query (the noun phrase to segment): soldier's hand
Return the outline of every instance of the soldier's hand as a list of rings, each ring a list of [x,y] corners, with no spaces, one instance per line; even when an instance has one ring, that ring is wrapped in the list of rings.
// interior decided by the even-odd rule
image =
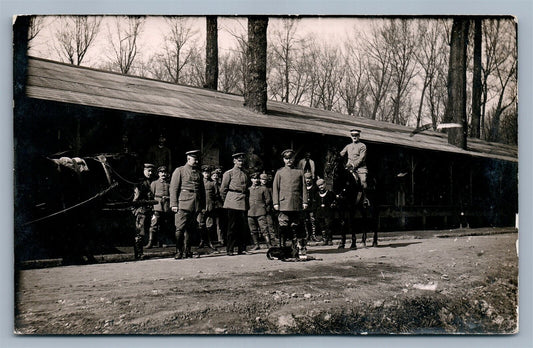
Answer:
[[[177,213],[178,209],[178,207],[171,207],[171,210],[175,213]]]
[[[307,203],[303,203],[303,208],[305,211],[308,207],[308,204]]]
[[[273,206],[275,210],[279,210],[279,205],[278,204],[274,204],[274,206]]]

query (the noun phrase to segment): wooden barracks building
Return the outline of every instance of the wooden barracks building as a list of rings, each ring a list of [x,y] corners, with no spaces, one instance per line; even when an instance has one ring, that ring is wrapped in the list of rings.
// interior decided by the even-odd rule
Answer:
[[[272,101],[268,101],[268,115],[257,114],[243,107],[243,97],[219,92],[80,67],[29,57],[24,118],[15,120],[16,149],[33,156],[46,156],[68,150],[80,157],[100,153],[109,153],[121,148],[122,134],[127,134],[134,151],[141,153],[156,143],[160,133],[166,134],[167,145],[172,151],[172,168],[185,163],[185,151],[199,147],[204,154],[202,163],[232,167],[231,152],[252,149],[263,160],[263,168],[275,170],[283,165],[279,153],[288,146],[298,150],[301,158],[308,150],[317,164],[317,175],[322,173],[327,149],[333,147],[339,150],[350,141],[348,129],[357,128],[362,130],[361,140],[368,146],[367,160],[370,173],[375,178],[383,219],[405,217],[403,224],[411,228],[454,227],[459,223],[457,213],[464,212],[474,225],[514,225],[517,203],[518,148],[514,146],[469,139],[467,151],[448,144],[446,134],[427,130],[412,136],[413,128],[296,105]]]
[[[197,148],[203,150],[203,164],[221,165],[225,170],[232,166],[231,153],[237,150],[254,152],[262,161],[264,170],[274,170],[282,166],[280,151],[289,147],[297,149],[300,159],[306,151],[316,163],[316,174],[322,176],[327,149],[332,148],[339,150],[350,141],[349,130],[356,127],[362,130],[361,139],[367,146],[367,164],[376,186],[373,204],[379,208],[379,231],[491,226],[513,226],[518,209],[518,148],[513,146],[468,138],[468,151],[448,144],[446,134],[432,131],[426,131],[413,135],[413,128],[281,102],[269,101],[267,115],[255,113],[243,107],[243,97],[205,89],[190,87],[28,57],[26,67],[16,73],[14,130],[15,150],[15,228],[32,217],[22,212],[36,203],[32,197],[33,185],[42,174],[34,164],[41,158],[59,157],[62,153],[82,158],[96,154],[120,152],[123,146],[123,136],[127,135],[131,151],[138,153],[142,163],[144,151],[156,143],[160,134],[165,134],[168,146],[172,151],[172,168],[183,165],[186,151]]]

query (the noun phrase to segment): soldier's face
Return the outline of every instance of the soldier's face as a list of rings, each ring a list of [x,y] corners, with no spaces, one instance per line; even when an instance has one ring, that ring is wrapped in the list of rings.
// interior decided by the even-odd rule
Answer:
[[[243,166],[244,160],[241,158],[237,159],[234,159],[234,163],[236,167],[237,166],[239,168],[241,168]]]
[[[285,158],[285,156],[283,159],[286,166],[292,166],[294,162],[294,158],[293,157],[289,158]]]
[[[355,142],[359,141],[360,135],[358,134],[352,134],[351,137],[353,141],[354,142]]]
[[[167,176],[168,176],[166,172],[159,172],[158,174],[160,179],[164,179],[163,180],[167,178]]]
[[[258,182],[258,179],[256,178],[252,178],[251,181],[254,186],[257,186]]]
[[[202,173],[203,175],[204,180],[205,179],[209,179],[210,178],[210,174],[208,172],[204,172]]]
[[[267,183],[267,179],[260,179],[261,186],[262,185],[266,185]]]
[[[189,156],[187,156],[187,162],[190,166],[194,166],[193,167],[197,165],[198,161],[199,160],[195,157]]]
[[[312,183],[312,178],[305,178],[306,185],[310,186]]]
[[[212,180],[215,181],[218,179],[218,174],[212,174],[211,177]]]
[[[144,170],[144,174],[146,178],[150,178],[152,176],[153,172],[154,171],[150,168],[145,168]]]
[[[326,189],[326,185],[324,184],[322,184],[318,186],[319,190],[322,192],[324,192]]]

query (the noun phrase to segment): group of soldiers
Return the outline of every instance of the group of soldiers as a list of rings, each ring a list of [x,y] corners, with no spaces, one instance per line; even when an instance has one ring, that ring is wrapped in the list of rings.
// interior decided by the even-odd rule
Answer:
[[[288,241],[301,257],[306,257],[306,245],[308,240],[317,240],[317,233],[321,234],[324,245],[332,245],[331,227],[333,223],[336,195],[328,189],[324,180],[315,176],[314,163],[307,154],[295,167],[295,150],[286,148],[281,154],[284,165],[272,176],[265,173],[254,172],[249,174],[243,167],[247,155],[243,152],[232,153],[233,167],[222,174],[220,169],[205,165],[200,167],[200,150],[186,151],[186,163],[174,170],[168,181],[168,169],[165,165],[157,168],[158,180],[151,181],[155,166],[149,163],[144,164],[142,181],[134,188],[134,201],[156,201],[155,205],[143,204],[134,209],[136,231],[134,241],[134,259],[144,259],[143,248],[150,248],[161,243],[161,231],[163,226],[169,226],[174,219],[176,248],[175,259],[192,258],[191,244],[194,236],[199,231],[200,247],[214,248],[211,242],[212,229],[216,226],[219,242],[226,246],[226,255],[245,254],[250,236],[256,250],[260,248],[262,237],[267,247],[274,245],[286,246]],[[341,151],[342,156],[347,155],[346,168],[360,179],[362,186],[366,187],[366,146],[359,141],[360,130],[351,129],[352,142]],[[148,233],[148,244],[144,246],[144,238]]]

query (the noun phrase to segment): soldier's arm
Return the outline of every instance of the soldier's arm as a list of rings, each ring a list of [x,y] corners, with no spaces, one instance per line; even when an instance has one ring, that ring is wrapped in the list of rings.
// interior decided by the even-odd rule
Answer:
[[[140,196],[140,190],[138,186],[136,185],[135,184],[134,191],[133,200],[134,202],[138,200]]]
[[[230,171],[228,171],[223,174],[220,193],[221,195],[222,201],[225,201],[226,196],[229,189],[229,184],[231,176]]]
[[[348,145],[346,145],[340,153],[341,156],[343,156],[347,153],[348,149]]]
[[[204,182],[202,178],[200,180],[200,208],[201,210],[205,210],[206,208],[206,200],[207,202],[206,195],[207,191],[206,193]]]
[[[302,171],[301,175],[302,179],[302,198],[303,208],[306,209],[307,209],[309,200],[307,187],[306,185],[304,176]]]
[[[272,192],[273,192],[272,196],[273,202],[273,206],[275,210],[279,210],[279,193],[280,183],[280,179],[279,170],[278,173],[277,171],[273,180],[273,185]]]
[[[173,173],[171,178],[170,187],[169,185],[170,201],[170,205],[173,211],[175,212],[177,211],[179,195],[180,191],[181,183],[181,173],[179,169],[176,169]]]
[[[358,159],[354,162],[354,167],[357,168],[366,158],[366,145],[361,143],[361,145],[359,151],[359,155]]]

